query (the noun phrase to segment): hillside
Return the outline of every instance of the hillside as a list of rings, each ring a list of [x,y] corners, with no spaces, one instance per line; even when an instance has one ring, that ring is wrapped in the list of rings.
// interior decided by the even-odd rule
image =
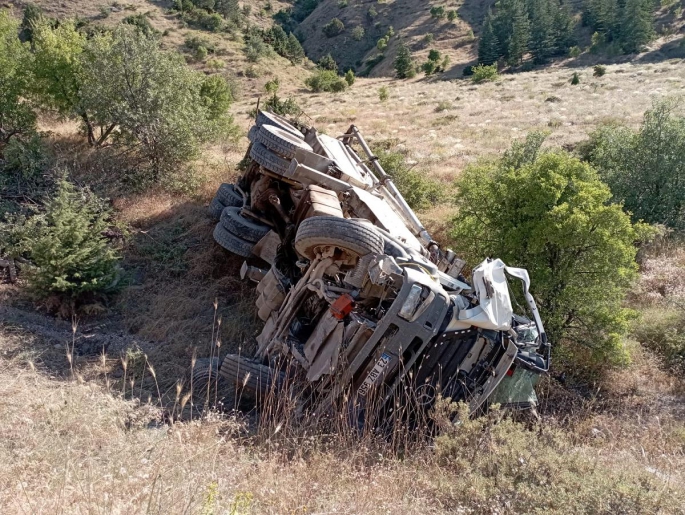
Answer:
[[[586,513],[682,513],[685,505],[685,385],[682,374],[682,316],[685,294],[685,250],[681,236],[663,237],[639,250],[639,274],[624,302],[636,314],[622,343],[630,360],[597,376],[576,375],[562,354],[538,387],[540,420],[493,411],[489,417],[445,427],[440,439],[418,431],[403,441],[369,435],[363,439],[351,428],[322,431],[319,419],[302,421],[290,412],[279,418],[200,409],[203,399],[188,397],[189,369],[196,359],[230,352],[251,353],[261,322],[255,314],[255,285],[238,279],[243,260],[215,244],[207,208],[220,184],[237,180],[257,99],[266,100],[265,85],[277,77],[280,97],[292,99],[302,110],[299,120],[335,137],[354,123],[369,141],[393,152],[422,180],[437,185],[442,197],[418,213],[436,239],[458,250],[464,241],[453,241],[455,182],[471,164],[495,160],[532,130],[549,133],[544,148],[576,151],[596,128],[619,123],[637,130],[654,102],[680,95],[685,89],[685,67],[680,20],[673,19],[674,3],[660,11],[673,34],[660,36],[641,54],[608,58],[587,53],[476,84],[461,72],[476,59],[478,32],[490,1],[441,2],[460,16],[454,21],[432,19],[428,2],[350,0],[341,8],[338,0],[324,0],[298,26],[308,58],[297,64],[272,52],[249,60],[242,30],[211,31],[185,22],[168,0],[107,2],[34,0],[49,17],[80,18],[88,31],[99,25],[114,27],[128,16],[142,14],[158,33],[163,48],[181,54],[191,69],[228,79],[235,97],[229,110],[238,129],[236,137],[210,142],[186,165],[193,173],[177,189],[162,180],[147,186],[128,182],[126,152],[115,143],[98,149],[85,142],[81,121],[46,108],[38,111],[38,131],[54,160],[45,176],[57,171],[99,196],[128,234],[120,249],[125,279],[121,292],[91,297],[76,312],[58,298],[37,301],[26,286],[25,275],[11,285],[0,268],[0,461],[0,505],[3,513],[309,514]],[[375,58],[377,41],[391,25],[395,32],[381,62],[341,93],[311,93],[303,81],[316,71],[312,60],[331,52],[343,69]],[[417,63],[434,47],[452,58],[447,73],[404,80],[393,79],[392,63],[399,41],[407,42]],[[272,26],[274,13],[293,4],[289,1],[246,0],[248,23],[265,30]],[[327,39],[320,27],[335,16],[344,21],[345,32]],[[199,57],[185,41],[196,37],[213,50]],[[8,200],[36,207],[45,200],[38,195]],[[350,34],[355,25],[364,26],[364,37],[356,42]],[[18,19],[25,1],[0,2],[12,6]],[[372,6],[378,13],[371,22],[366,14]],[[673,111],[685,120],[683,104]],[[600,76],[593,65],[606,63]]]

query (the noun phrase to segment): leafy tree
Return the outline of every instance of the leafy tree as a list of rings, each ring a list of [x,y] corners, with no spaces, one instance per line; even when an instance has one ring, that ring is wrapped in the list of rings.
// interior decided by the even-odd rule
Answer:
[[[336,36],[342,33],[345,28],[344,24],[341,20],[337,18],[333,18],[330,22],[324,25],[322,30],[327,37],[331,38]]]
[[[436,62],[437,63],[441,58],[441,54],[438,50],[434,49],[429,50],[428,59],[430,61]]]
[[[340,92],[345,90],[348,85],[346,80],[337,75],[336,71],[319,69],[315,74],[305,80],[305,84],[314,92]]]
[[[106,291],[113,288],[120,256],[103,234],[109,227],[110,214],[103,202],[88,191],[78,189],[63,178],[58,184],[56,194],[45,204],[45,211],[26,219],[14,219],[0,226],[0,246],[6,246],[13,255],[27,257],[36,267],[28,269],[29,286],[38,296],[45,297],[54,294],[62,294],[74,299],[85,293]]]
[[[656,224],[663,224],[681,230],[685,229],[685,116],[677,114],[683,103],[670,99],[655,104],[645,115],[640,131],[635,132],[625,126],[611,125],[601,127],[591,134],[590,140],[583,150],[584,157],[599,170],[600,174],[610,187],[616,201],[622,202],[634,219]]]
[[[496,63],[500,56],[501,56],[500,43],[494,30],[492,22],[492,12],[488,11],[484,24],[478,47],[478,64],[489,65]]]
[[[19,23],[4,9],[0,14],[0,155],[2,155],[2,147],[15,137],[33,133],[35,129],[36,117],[31,105],[27,101],[31,80],[30,73],[32,56],[27,46],[18,39]]]
[[[134,145],[149,165],[150,178],[157,181],[163,173],[171,172],[181,163],[186,162],[198,155],[200,144],[232,131],[232,120],[226,110],[230,102],[229,93],[218,76],[206,79],[200,74],[187,67],[179,54],[161,51],[158,42],[124,26],[120,26],[112,32],[95,36],[88,45],[83,63],[84,83],[82,93],[83,103],[97,125],[104,128],[103,134],[110,134],[116,130],[117,140]]]
[[[407,46],[403,44],[401,44],[398,50],[394,63],[394,68],[396,72],[396,76],[401,79],[412,78],[415,76],[414,64],[409,50]]]
[[[610,204],[611,193],[592,167],[565,153],[538,153],[539,145],[530,145],[527,152],[520,144],[509,152],[509,157],[498,163],[482,164],[468,168],[458,180],[457,204],[460,211],[453,221],[452,236],[473,263],[477,263],[484,256],[501,257],[508,265],[526,267],[531,277],[532,289],[550,338],[559,354],[579,364],[589,358],[595,367],[620,363],[626,358],[621,340],[627,331],[630,314],[622,305],[626,293],[636,275],[635,248],[633,243],[647,234],[643,225],[634,226],[619,204]],[[507,161],[522,163],[519,167],[506,165]],[[589,357],[579,343],[591,350]]]

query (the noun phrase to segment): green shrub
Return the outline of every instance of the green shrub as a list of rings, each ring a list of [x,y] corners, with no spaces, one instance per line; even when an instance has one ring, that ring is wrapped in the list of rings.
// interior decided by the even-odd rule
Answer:
[[[24,179],[35,179],[41,174],[47,171],[52,159],[49,151],[45,143],[39,135],[35,133],[25,139],[13,138],[5,147],[3,151],[4,163],[3,174],[8,174],[12,173],[20,176]]]
[[[576,46],[572,46],[569,50],[569,56],[574,58],[579,56],[581,54],[581,50],[580,47]]]
[[[204,61],[208,54],[208,52],[207,48],[203,46],[200,46],[196,48],[194,53],[194,57],[196,61]]]
[[[415,169],[407,163],[407,156],[406,151],[393,150],[394,141],[385,141],[373,144],[372,148],[382,167],[392,178],[396,186],[412,209],[420,210],[429,208],[444,199],[443,188],[438,182],[428,178],[424,172]]]
[[[345,74],[344,78],[350,88],[355,82],[356,78],[353,69],[349,69]]]
[[[322,57],[321,57],[317,63],[317,68],[323,70],[327,70],[332,71],[337,73],[338,69],[338,65],[337,63],[330,53]]]
[[[598,169],[602,177],[610,187],[616,201],[624,203],[625,209],[631,213],[634,220],[642,220],[654,224],[661,224],[681,230],[685,229],[685,116],[677,113],[681,103],[677,100],[668,100],[655,103],[652,109],[645,113],[643,124],[637,132],[619,125],[608,125],[599,128],[590,135],[590,140],[580,150],[585,159]]]
[[[389,91],[387,87],[383,86],[379,88],[378,92],[380,101],[383,102],[387,101],[389,97]]]
[[[64,179],[59,182],[56,194],[46,203],[44,212],[0,226],[0,246],[7,246],[6,251],[15,257],[24,256],[35,266],[28,270],[28,285],[38,297],[46,297],[53,294],[61,294],[73,299],[90,292],[105,292],[112,289],[117,275],[117,264],[120,258],[118,253],[103,234],[109,227],[110,214],[103,202],[88,191],[78,189]]]
[[[395,69],[397,78],[403,79],[408,78],[413,78],[416,73],[411,54],[407,46],[403,44],[401,44],[398,50],[394,63],[394,69]]]
[[[319,70],[313,75],[305,80],[305,84],[314,92],[343,92],[347,87],[347,82],[333,71],[329,70]]]
[[[606,71],[606,66],[600,65],[595,65],[593,68],[593,76],[597,77],[601,77],[605,75]]]
[[[33,60],[28,44],[22,44],[18,38],[19,24],[6,10],[0,10],[0,158],[2,154],[2,146],[7,143],[14,137],[31,134],[35,131],[36,123],[36,116],[28,100],[32,78],[30,74]]]
[[[570,81],[571,85],[576,85],[580,84],[580,78],[578,72],[574,72]]]
[[[426,33],[424,36],[423,41],[426,45],[430,45],[434,40],[434,35],[431,33]]]
[[[203,16],[200,22],[201,26],[206,29],[214,32],[218,32],[222,29],[224,25],[224,21],[222,17],[218,13],[206,14],[208,15]]]
[[[322,30],[327,37],[331,38],[336,36],[342,33],[345,28],[344,24],[341,20],[337,18],[333,18],[330,22],[324,25]]]
[[[444,19],[446,15],[445,7],[441,6],[433,6],[435,7],[431,7],[430,12],[431,17],[435,19]]]
[[[371,20],[373,20],[378,14],[378,13],[374,6],[372,6],[368,9],[367,13],[367,17]]]
[[[149,37],[158,35],[159,33],[152,25],[147,17],[143,14],[140,13],[138,14],[128,16],[123,19],[123,23],[131,25],[135,27],[145,35]]]
[[[475,83],[479,83],[483,82],[496,80],[498,76],[497,64],[495,63],[491,65],[487,65],[481,64],[476,66],[472,68],[472,81]]]
[[[642,224],[633,225],[621,205],[609,203],[612,194],[592,167],[566,153],[539,153],[544,136],[534,132],[524,142],[513,145],[500,161],[469,167],[457,181],[459,214],[454,218],[452,235],[463,253],[475,264],[485,256],[500,257],[506,264],[527,268],[531,277],[532,289],[549,336],[558,354],[575,367],[574,371],[591,373],[605,366],[623,363],[627,358],[622,343],[632,313],[623,307],[624,296],[637,274],[635,242],[647,237],[648,229]]]
[[[422,64],[422,70],[426,75],[430,75],[434,73],[436,70],[437,66],[435,62],[430,60],[428,60]]]
[[[338,0],[337,6],[341,9],[346,8],[348,5],[348,0]]]
[[[378,40],[376,46],[379,51],[382,51],[386,49],[388,45],[388,41],[387,37],[383,37]]]
[[[456,20],[458,17],[457,11],[455,10],[449,10],[447,13],[447,19],[452,22]]]
[[[355,41],[360,41],[364,38],[365,34],[365,32],[364,28],[360,25],[359,25],[354,28],[352,32],[352,36]]]
[[[248,61],[253,62],[257,62],[261,59],[271,56],[272,49],[270,45],[266,44],[260,36],[255,34],[251,34],[246,37],[245,45],[245,51]]]
[[[439,113],[440,112],[444,112],[442,111],[453,109],[454,107],[452,103],[448,101],[443,101],[439,102],[435,109],[435,112]]]

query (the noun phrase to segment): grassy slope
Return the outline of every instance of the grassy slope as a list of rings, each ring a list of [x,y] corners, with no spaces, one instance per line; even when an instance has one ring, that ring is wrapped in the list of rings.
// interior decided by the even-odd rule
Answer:
[[[217,504],[228,513],[249,513],[237,504],[251,505],[254,513],[307,513],[329,511],[352,513],[453,512],[465,506],[454,492],[472,488],[476,500],[488,482],[475,468],[468,475],[440,466],[430,452],[419,452],[409,461],[381,460],[373,449],[346,447],[301,455],[300,440],[253,446],[232,437],[232,423],[213,419],[202,424],[178,424],[171,428],[147,423],[163,418],[159,410],[113,399],[104,385],[120,390],[121,365],[116,356],[107,357],[103,366],[98,356],[77,356],[76,369],[86,382],[71,381],[63,344],[33,336],[20,326],[0,323],[0,387],[4,417],[0,420],[1,460],[12,465],[0,472],[0,505],[9,506],[8,512],[102,511],[180,513],[187,507],[199,513],[217,491]],[[572,70],[561,66],[501,78],[498,82],[476,86],[467,81],[359,79],[351,91],[338,95],[313,95],[301,91],[302,69],[277,58],[257,64],[264,75],[254,80],[241,75],[247,65],[240,42],[179,26],[156,2],[130,1],[140,12],[153,11],[151,22],[160,30],[171,29],[163,44],[180,50],[187,35],[200,35],[218,40],[229,73],[239,82],[243,95],[234,108],[237,123],[245,129],[251,124],[247,114],[269,77],[280,76],[285,94],[293,94],[319,129],[335,134],[354,122],[372,139],[396,138],[422,170],[449,185],[462,168],[477,158],[499,154],[515,138],[536,127],[551,130],[551,145],[575,145],[597,124],[614,118],[636,126],[652,99],[683,90],[685,75],[683,61],[612,64],[603,78],[592,78],[592,69],[579,63],[580,86],[568,84]],[[135,281],[105,316],[91,321],[115,331],[128,331],[153,343],[147,349],[163,397],[173,399],[175,382],[184,375],[194,350],[206,356],[219,316],[222,350],[246,343],[257,325],[251,312],[252,288],[236,279],[241,260],[227,255],[211,241],[212,224],[204,210],[218,183],[233,178],[246,143],[212,147],[198,165],[205,182],[192,196],[181,196],[155,191],[139,194],[122,193],[103,182],[98,156],[83,146],[75,125],[45,118],[42,122],[64,162],[71,165],[76,176],[111,194],[119,216],[135,228],[125,263]],[[562,427],[573,438],[571,453],[600,456],[609,478],[625,469],[682,488],[683,450],[683,411],[679,382],[660,371],[654,360],[637,352],[637,365],[601,386],[607,397],[585,402],[549,383],[542,390],[549,403],[545,425]],[[40,0],[51,15],[88,16],[97,21],[100,6],[75,0],[57,3]],[[421,215],[440,235],[451,207],[441,206]],[[157,399],[157,388],[149,374],[136,396]],[[0,288],[0,302],[23,302],[16,289]],[[378,87],[388,86],[391,98],[383,104],[378,99]],[[121,11],[99,22],[112,24],[131,11]],[[556,414],[553,408],[570,401],[577,408]],[[473,500],[468,506],[477,511],[490,511]]]

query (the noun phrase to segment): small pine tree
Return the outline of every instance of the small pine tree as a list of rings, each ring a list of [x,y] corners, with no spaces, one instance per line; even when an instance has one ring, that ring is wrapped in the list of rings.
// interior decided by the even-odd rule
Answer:
[[[36,266],[28,274],[29,287],[39,296],[44,297],[53,294],[63,294],[73,299],[87,292],[102,292],[110,288],[117,273],[117,263],[121,257],[103,234],[109,227],[108,220],[110,216],[102,201],[86,190],[80,190],[63,178],[59,183],[55,196],[47,202],[44,213],[35,215],[13,226],[17,246],[15,251],[27,257]]]
[[[530,0],[528,9],[530,18],[530,36],[529,49],[536,63],[540,64],[545,63],[554,51],[554,40],[552,22],[552,14],[550,10],[550,2],[547,0]]]
[[[348,85],[349,86],[351,87],[354,83],[356,79],[354,71],[350,68],[345,74],[344,78]]]
[[[527,50],[530,36],[530,23],[523,2],[519,0],[511,0],[510,11],[510,17],[512,26],[511,33],[507,46],[507,60],[511,65],[519,64]]]
[[[301,62],[305,58],[305,53],[299,41],[296,36],[292,33],[290,33],[286,45],[286,51],[287,57],[292,63],[297,64]]]
[[[397,78],[403,79],[412,78],[415,76],[415,69],[411,54],[406,45],[401,44],[398,50],[398,52],[394,61],[394,69],[395,69]]]
[[[570,82],[572,86],[573,85],[576,85],[580,84],[580,78],[578,73],[576,72],[574,72]]]
[[[328,70],[336,72],[338,71],[338,66],[335,60],[329,52],[328,54],[320,58],[317,64],[317,68],[324,70]]]
[[[478,48],[478,64],[490,65],[496,62],[501,55],[500,48],[500,43],[494,30],[492,22],[492,13],[489,11],[484,23],[482,32]]]

